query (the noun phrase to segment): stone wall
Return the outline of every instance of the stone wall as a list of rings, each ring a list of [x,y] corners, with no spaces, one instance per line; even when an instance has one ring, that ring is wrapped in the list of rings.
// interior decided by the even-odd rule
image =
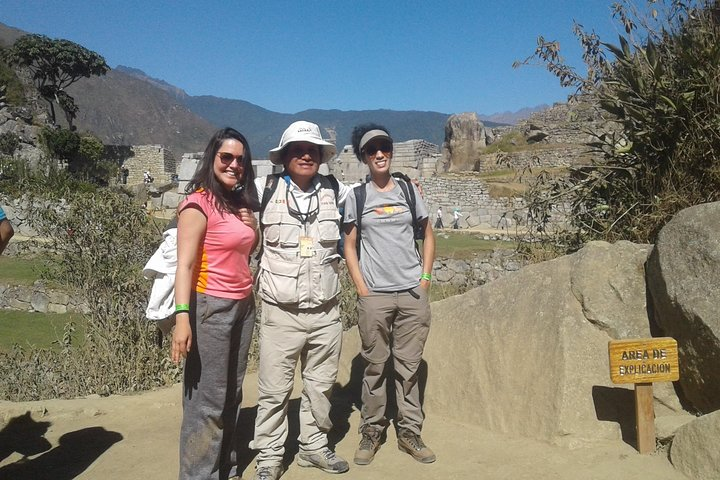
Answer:
[[[523,223],[526,216],[523,198],[492,198],[489,194],[487,183],[476,174],[467,172],[460,174],[447,174],[420,179],[423,190],[423,195],[433,222],[438,205],[443,207],[443,222],[446,228],[451,225],[453,209],[459,209],[463,216],[460,222],[461,228],[476,227],[482,228],[509,229]]]
[[[144,183],[144,172],[148,171],[156,184],[161,184],[170,183],[173,177],[176,173],[176,161],[171,151],[162,145],[137,145],[130,148],[131,157],[125,159],[122,165],[130,171],[127,180],[127,185],[134,185]]]
[[[84,313],[86,314],[90,312],[88,305],[80,298],[74,298],[63,292],[49,288],[42,281],[37,281],[31,286],[17,286],[5,284],[0,284],[0,309],[6,309],[33,312],[48,313]]]
[[[549,108],[533,114],[526,120],[519,123],[514,129],[522,131],[526,136],[532,131],[540,131],[547,135],[542,139],[542,143],[551,144],[565,144],[582,145],[594,139],[587,131],[604,132],[618,128],[595,104],[583,98],[579,98],[566,103],[557,103]]]
[[[37,237],[37,232],[30,226],[28,218],[28,208],[26,203],[20,198],[14,198],[0,193],[0,203],[7,217],[11,223],[15,232],[15,236],[24,237]],[[12,246],[13,240],[11,239],[8,249]]]
[[[423,140],[410,140],[403,142],[397,142],[393,144],[394,149],[392,163],[393,171],[398,171],[406,174],[411,178],[429,177],[435,173],[436,165],[440,158],[439,146]],[[352,183],[364,180],[369,172],[367,166],[358,160],[354,154],[351,145],[346,145],[338,152],[338,156],[329,162],[328,167],[330,173],[343,182]]]
[[[520,269],[524,264],[514,250],[497,249],[487,255],[479,255],[470,260],[461,260],[436,258],[433,268],[433,283],[438,286],[451,285],[455,287],[475,287],[497,279],[507,273]],[[36,281],[32,286],[17,286],[5,284],[0,284],[0,310],[4,309],[45,313],[89,313],[89,307],[80,297],[73,297],[60,291],[49,288],[41,281]],[[148,282],[148,296],[151,288],[152,283]]]
[[[541,148],[530,151],[503,152],[479,155],[478,164],[480,173],[487,173],[495,171],[512,169],[520,171],[529,167],[541,167],[545,168],[574,166],[590,162],[593,156],[588,153],[587,147],[578,145],[565,145],[552,148]]]

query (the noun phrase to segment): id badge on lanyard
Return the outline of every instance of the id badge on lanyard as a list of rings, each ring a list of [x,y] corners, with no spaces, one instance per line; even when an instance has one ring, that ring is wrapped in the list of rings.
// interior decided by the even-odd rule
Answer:
[[[314,256],[313,242],[313,238],[309,236],[304,235],[300,235],[299,239],[300,253],[300,257],[306,258]]]
[[[290,208],[290,204],[288,196],[292,198],[295,208],[295,212],[303,224],[304,231],[303,234],[299,235],[299,255],[303,258],[308,258],[315,255],[314,246],[314,240],[312,236],[308,236],[307,227],[308,229],[308,222],[311,215],[319,211],[319,199],[317,203],[316,211],[312,209],[312,204],[313,198],[317,200],[317,191],[313,192],[313,196],[309,200],[307,212],[300,212],[300,210],[298,202],[294,195],[290,194],[290,188],[288,187],[286,191],[286,201],[290,212],[293,213]],[[289,186],[290,184],[289,177],[286,181]]]

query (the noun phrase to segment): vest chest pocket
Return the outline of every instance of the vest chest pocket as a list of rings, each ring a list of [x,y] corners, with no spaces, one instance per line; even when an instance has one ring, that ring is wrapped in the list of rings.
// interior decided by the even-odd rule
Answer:
[[[299,303],[299,291],[298,280],[300,268],[300,264],[294,263],[264,255],[261,260],[260,266],[262,270],[259,280],[259,291],[261,296],[265,299],[274,302],[284,304]]]
[[[318,224],[320,241],[323,245],[332,247],[340,238],[340,232],[339,228],[340,216],[336,209],[334,210],[321,210],[318,215]]]
[[[292,248],[298,247],[300,235],[302,231],[302,226],[298,220],[286,214],[280,212],[266,211],[263,217],[263,223],[265,227],[263,231],[264,241],[268,246]]]

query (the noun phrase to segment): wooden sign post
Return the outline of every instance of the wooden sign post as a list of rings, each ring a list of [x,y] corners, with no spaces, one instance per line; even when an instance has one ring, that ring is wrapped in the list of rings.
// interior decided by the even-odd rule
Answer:
[[[608,345],[611,382],[618,384],[635,383],[635,404],[638,451],[642,454],[653,453],[656,447],[654,418],[653,395],[652,382],[675,381],[679,379],[678,353],[676,340],[670,337],[624,340],[611,340]]]

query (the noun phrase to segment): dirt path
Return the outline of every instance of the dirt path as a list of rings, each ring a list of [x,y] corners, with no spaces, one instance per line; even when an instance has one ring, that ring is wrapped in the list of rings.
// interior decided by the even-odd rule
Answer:
[[[20,417],[18,428],[6,427],[0,434],[0,480],[79,479],[140,479],[169,480],[177,478],[177,450],[181,410],[181,387],[177,386],[136,395],[20,403],[0,402],[0,421]],[[442,479],[511,479],[604,480],[616,478],[627,480],[651,478],[655,480],[686,479],[675,471],[664,454],[642,455],[620,441],[599,443],[592,446],[569,450],[526,438],[511,438],[447,420],[436,414],[430,414],[426,421],[423,437],[436,453],[439,461],[424,466],[398,450],[392,431],[371,465],[362,467],[351,464],[351,470],[338,478],[373,480],[393,478],[419,480]],[[337,453],[350,460],[357,443],[358,411],[348,403],[340,403],[335,422],[338,432]],[[246,380],[246,399],[243,414],[251,432],[256,396],[256,376],[250,373]],[[328,478],[325,473],[291,464],[283,478],[298,480]],[[255,468],[250,451],[243,458],[248,465],[243,475],[244,480],[251,479]],[[296,395],[291,404],[291,412],[297,413]],[[24,451],[30,455],[25,459],[15,450]],[[44,436],[50,444],[43,442],[41,435],[47,429]],[[31,411],[32,420],[22,416]]]

